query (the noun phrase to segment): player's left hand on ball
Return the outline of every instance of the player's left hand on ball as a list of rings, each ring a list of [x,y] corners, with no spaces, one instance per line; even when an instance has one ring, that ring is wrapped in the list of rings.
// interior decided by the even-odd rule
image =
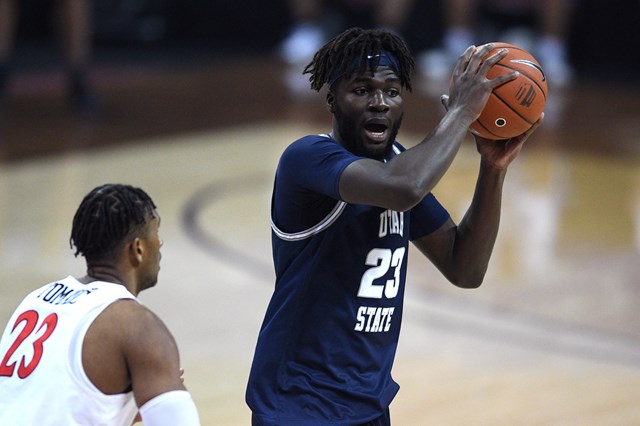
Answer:
[[[505,140],[490,140],[474,135],[478,152],[482,157],[482,161],[486,164],[498,169],[506,169],[511,162],[515,159],[521,150],[524,143],[542,123],[544,118],[544,112],[540,117],[532,126],[529,130],[518,136]]]

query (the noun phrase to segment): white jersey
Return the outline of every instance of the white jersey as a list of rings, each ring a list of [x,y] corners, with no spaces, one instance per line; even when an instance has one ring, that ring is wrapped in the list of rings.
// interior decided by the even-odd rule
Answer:
[[[20,304],[10,319],[0,341],[0,425],[23,426],[72,425],[131,425],[137,411],[132,392],[113,395],[104,394],[93,385],[85,373],[82,363],[82,346],[86,332],[96,317],[114,301],[122,299],[137,299],[122,285],[97,281],[85,285],[70,276],[62,280],[50,283],[30,293]]]

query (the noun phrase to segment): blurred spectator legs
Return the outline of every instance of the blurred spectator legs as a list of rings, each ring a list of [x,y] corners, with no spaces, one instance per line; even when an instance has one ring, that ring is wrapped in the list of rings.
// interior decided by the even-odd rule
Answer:
[[[68,95],[71,107],[82,114],[93,116],[99,112],[100,104],[90,88],[88,72],[91,54],[92,36],[92,25],[91,0],[57,0],[55,14],[56,28],[64,58]],[[10,73],[18,20],[17,0],[0,0],[0,108],[6,107]]]

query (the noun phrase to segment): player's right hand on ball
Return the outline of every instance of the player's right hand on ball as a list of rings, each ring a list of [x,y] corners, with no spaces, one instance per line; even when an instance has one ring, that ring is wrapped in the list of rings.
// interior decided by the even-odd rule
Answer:
[[[451,79],[449,96],[445,99],[441,98],[446,110],[461,108],[471,115],[473,121],[478,118],[488,100],[493,89],[517,77],[517,72],[502,75],[491,80],[487,78],[487,73],[491,67],[506,55],[507,50],[503,49],[485,59],[486,55],[494,48],[493,42],[477,47],[472,45],[465,50],[459,58],[454,68]]]

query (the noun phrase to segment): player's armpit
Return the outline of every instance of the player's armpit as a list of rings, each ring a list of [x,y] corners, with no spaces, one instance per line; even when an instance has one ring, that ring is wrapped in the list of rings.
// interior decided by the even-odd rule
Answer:
[[[412,242],[419,250],[425,256],[447,277],[453,267],[453,249],[455,242],[457,225],[450,217],[442,226],[430,234],[424,236]]]

